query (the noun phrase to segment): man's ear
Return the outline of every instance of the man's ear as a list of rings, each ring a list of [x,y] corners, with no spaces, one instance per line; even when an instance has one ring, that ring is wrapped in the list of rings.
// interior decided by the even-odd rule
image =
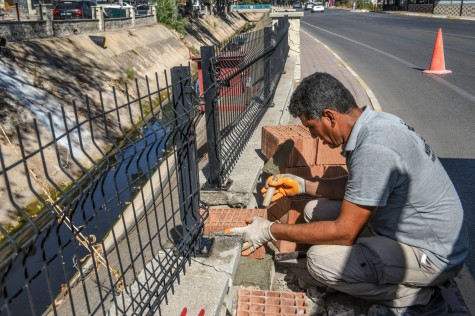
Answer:
[[[334,111],[330,109],[324,109],[322,113],[322,118],[325,118],[329,120],[331,124],[331,126],[334,126],[336,122],[336,118],[335,111]]]

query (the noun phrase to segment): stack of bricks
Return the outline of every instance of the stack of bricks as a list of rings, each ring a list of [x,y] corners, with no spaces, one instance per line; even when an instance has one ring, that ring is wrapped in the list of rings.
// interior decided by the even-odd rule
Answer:
[[[307,128],[300,125],[283,125],[281,126],[265,126],[262,128],[261,151],[267,160],[271,158],[277,150],[279,146],[289,139],[293,140],[294,147],[283,167],[283,173],[289,173],[304,177],[320,177],[329,178],[347,174],[346,163],[345,159],[341,154],[341,147],[335,148],[331,148],[323,143],[322,139],[313,139]]]
[[[345,158],[341,154],[341,147],[337,148],[331,148],[323,143],[321,139],[313,139],[307,128],[300,125],[288,125],[286,126],[265,126],[262,130],[261,151],[267,160],[271,158],[277,150],[279,146],[289,139],[293,140],[294,146],[283,166],[280,166],[283,173],[288,173],[303,177],[314,177],[331,178],[346,175],[347,171]],[[278,220],[283,223],[292,224],[303,222],[303,211],[307,202],[315,198],[307,196],[297,197],[285,197],[280,199],[269,207],[267,215],[268,219],[272,221]],[[280,252],[285,252],[301,250],[303,248],[295,243],[284,241],[273,242]]]
[[[308,315],[307,303],[307,299],[304,293],[292,292],[285,292],[267,291],[247,289],[239,289],[238,296],[237,316],[269,316],[292,315]]]
[[[213,233],[222,233],[225,229],[235,227],[242,227],[246,226],[245,219],[254,217],[255,216],[266,218],[267,216],[267,209],[209,209],[208,217],[205,222],[204,229],[204,234],[209,235]],[[248,256],[249,258],[262,259],[265,257],[265,247],[259,247],[255,252]]]
[[[280,223],[287,224],[304,223],[303,211],[307,203],[316,198],[308,195],[298,195],[300,196],[284,197],[278,200],[277,202],[270,205],[267,211],[267,218],[271,221],[279,221]],[[281,253],[305,250],[307,246],[288,241],[281,240],[271,241],[274,245]]]

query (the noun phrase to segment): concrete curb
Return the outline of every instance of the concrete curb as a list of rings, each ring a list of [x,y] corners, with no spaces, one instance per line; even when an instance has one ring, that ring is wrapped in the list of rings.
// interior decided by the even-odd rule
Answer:
[[[377,13],[388,14],[401,15],[414,16],[432,18],[446,19],[459,20],[468,20],[475,21],[475,17],[463,16],[462,16],[440,15],[427,13],[407,12],[403,11],[372,11],[370,12]]]
[[[185,307],[188,311],[187,315],[198,315],[203,308],[207,315],[225,316],[232,310],[233,288],[232,283],[241,254],[242,239],[233,237],[216,236],[210,257],[206,258],[191,258],[192,264],[186,267],[186,273],[182,272],[178,283],[173,284],[173,295],[168,295],[168,301],[162,303],[159,308],[161,315],[180,315]],[[113,308],[109,309],[109,315],[132,315],[134,311],[129,308],[134,303],[140,305],[143,300],[144,304],[148,295],[154,295],[146,290],[158,286],[154,283],[154,278],[150,276],[151,271],[160,271],[158,261],[152,260],[137,277],[135,282],[131,285],[117,297],[117,307],[123,307],[123,309]]]
[[[381,113],[382,109],[379,103],[379,102],[373,92],[365,82],[347,63],[337,54],[329,47],[325,44],[307,32],[306,32],[302,30],[300,31],[304,33],[326,48],[331,54],[335,56],[338,60],[351,74],[360,84],[365,91],[371,103],[372,109]]]
[[[334,7],[336,8],[332,8],[332,10],[342,10],[349,11],[357,13],[363,13],[368,12],[386,14],[402,15],[413,16],[417,16],[431,18],[449,19],[458,20],[470,20],[475,21],[475,17],[467,16],[459,16],[443,15],[427,13],[414,12],[404,11],[376,11],[355,9],[355,10],[350,9],[346,8]]]

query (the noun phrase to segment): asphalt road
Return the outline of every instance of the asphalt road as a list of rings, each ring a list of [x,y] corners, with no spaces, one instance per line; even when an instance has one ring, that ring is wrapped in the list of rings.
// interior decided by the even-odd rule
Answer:
[[[326,10],[324,14],[306,12],[301,21],[302,29],[319,39],[341,57],[362,78],[375,94],[383,110],[399,116],[416,129],[420,135],[424,137],[440,158],[456,187],[464,206],[466,221],[469,227],[472,250],[475,246],[475,179],[475,99],[475,21],[455,20],[373,13],[354,13],[343,10]],[[440,76],[423,74],[421,70],[429,68],[438,28],[442,28],[443,34],[446,68],[453,71],[452,74]],[[466,265],[475,278],[475,251],[472,251]]]

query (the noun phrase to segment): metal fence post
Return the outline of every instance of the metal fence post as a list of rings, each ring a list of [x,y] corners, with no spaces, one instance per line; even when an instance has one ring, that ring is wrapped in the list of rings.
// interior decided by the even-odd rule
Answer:
[[[20,21],[20,11],[19,4],[17,3],[15,3],[16,12],[17,16],[17,21]]]
[[[198,165],[196,150],[196,143],[193,108],[191,100],[191,93],[192,89],[191,85],[190,70],[188,66],[179,66],[171,69],[173,103],[176,115],[176,146],[177,158],[176,165],[180,205],[180,211],[183,227],[183,235],[184,239],[193,238],[190,234],[190,230],[197,225],[199,206],[199,194]]]
[[[217,107],[216,72],[216,68],[213,63],[213,59],[215,56],[214,46],[205,46],[201,48],[201,54],[203,78],[203,83],[205,106],[208,156],[209,172],[208,186],[215,188],[220,188],[223,182],[220,176],[221,166],[220,148],[219,147],[218,141],[220,133],[219,124],[219,119]]]
[[[271,87],[272,75],[271,77],[272,69],[272,56],[268,56],[265,61],[264,70],[264,96],[266,99],[269,98]],[[273,32],[272,27],[265,27],[264,30],[264,51],[267,52],[272,48],[272,40]]]

